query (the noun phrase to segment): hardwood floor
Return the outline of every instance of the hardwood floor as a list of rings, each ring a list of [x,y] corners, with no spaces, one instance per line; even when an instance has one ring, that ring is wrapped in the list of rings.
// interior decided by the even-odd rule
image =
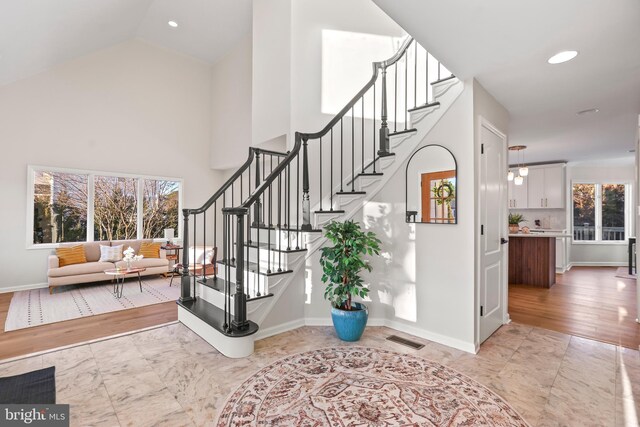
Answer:
[[[617,267],[575,267],[563,275],[557,275],[557,283],[549,289],[529,287],[513,284],[509,285],[509,313],[512,320],[516,322],[623,346],[629,348],[638,349],[640,345],[640,325],[634,321],[637,317],[636,296],[636,279],[630,279],[615,277]]]
[[[8,332],[4,332],[4,327],[10,303],[13,293],[1,293],[0,298],[0,361],[4,359],[101,338],[137,330],[170,322],[177,320],[177,303],[169,302],[82,318]]]

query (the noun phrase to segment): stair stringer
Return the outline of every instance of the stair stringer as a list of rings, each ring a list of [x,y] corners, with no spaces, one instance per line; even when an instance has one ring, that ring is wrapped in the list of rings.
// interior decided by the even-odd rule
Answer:
[[[379,193],[393,176],[400,171],[403,164],[454,103],[464,90],[464,83],[456,78],[452,81],[442,82],[447,85],[446,90],[441,91],[437,100],[442,104],[438,109],[425,115],[422,111],[408,113],[412,115],[421,116],[416,122],[417,132],[406,138],[403,134],[403,142],[395,151],[394,161],[386,169],[383,176],[379,177],[377,185],[367,187],[367,193],[361,203],[353,203],[349,206],[344,207],[345,212],[338,215],[341,220],[350,219],[369,203],[373,196]],[[300,268],[306,266],[306,260],[310,257],[326,243],[327,239],[320,233],[303,233],[307,251],[301,254],[299,259],[295,259],[295,265],[289,267],[292,271],[285,280],[279,283],[279,288],[273,292],[274,296],[271,298],[256,311],[256,315],[251,320],[261,325],[290,284],[299,273]],[[319,203],[310,212],[314,212],[319,209]]]

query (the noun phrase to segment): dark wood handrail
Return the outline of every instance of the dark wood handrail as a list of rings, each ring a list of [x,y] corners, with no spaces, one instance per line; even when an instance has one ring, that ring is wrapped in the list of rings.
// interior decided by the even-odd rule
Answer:
[[[384,61],[374,62],[372,65],[373,69],[373,73],[371,78],[364,86],[346,105],[321,131],[314,133],[295,133],[295,145],[284,160],[270,173],[241,206],[243,208],[250,208],[293,160],[299,153],[303,141],[307,141],[311,139],[317,139],[328,133],[351,109],[359,100],[374,84],[379,74],[379,70],[390,66],[396,63],[405,53],[414,40],[412,37],[407,37],[398,51],[390,58]],[[230,214],[229,210],[226,214]]]
[[[309,140],[318,139],[328,133],[355,105],[358,101],[374,84],[378,77],[380,69],[389,67],[397,62],[404,54],[414,40],[412,37],[407,37],[399,50],[390,58],[386,60],[372,63],[373,71],[372,77],[364,86],[345,106],[342,110],[336,114],[323,129],[318,132],[312,133],[301,133],[302,137]]]
[[[249,155],[246,161],[214,194],[214,195],[205,202],[200,208],[194,209],[183,209],[183,216],[202,213],[204,212],[216,202],[225,192],[240,176],[243,172],[249,168],[253,160],[255,152],[260,150],[253,147],[249,147]]]

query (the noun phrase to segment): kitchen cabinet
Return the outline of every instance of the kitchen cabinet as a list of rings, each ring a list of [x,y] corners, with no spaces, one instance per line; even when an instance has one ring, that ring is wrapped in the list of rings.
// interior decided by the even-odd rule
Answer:
[[[508,197],[509,201],[508,208],[527,208],[528,205],[527,190],[526,180],[523,185],[518,186],[514,184],[514,181],[508,181]]]
[[[528,176],[524,179],[527,187],[527,207],[535,209],[560,209],[564,208],[565,165],[554,165],[535,167],[530,167]]]

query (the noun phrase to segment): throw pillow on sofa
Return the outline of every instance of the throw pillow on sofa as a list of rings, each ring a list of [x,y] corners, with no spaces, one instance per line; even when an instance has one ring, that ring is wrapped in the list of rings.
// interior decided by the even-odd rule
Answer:
[[[59,268],[67,265],[78,264],[87,262],[84,247],[83,245],[76,245],[76,246],[56,248],[56,254],[59,259]]]
[[[162,243],[142,242],[140,247],[139,254],[146,258],[160,258],[160,250]]]
[[[123,256],[123,245],[114,246],[110,246],[100,245],[100,252],[101,256],[100,257],[99,262],[116,262],[122,260]]]

